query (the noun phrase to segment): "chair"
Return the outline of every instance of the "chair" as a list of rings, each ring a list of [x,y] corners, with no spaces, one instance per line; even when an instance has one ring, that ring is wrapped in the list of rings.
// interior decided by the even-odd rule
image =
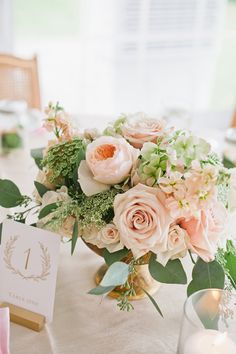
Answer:
[[[31,59],[23,59],[10,55],[0,54],[0,99],[19,100],[23,100],[27,102],[29,108],[35,108],[40,109],[40,93],[38,76],[37,61],[36,56]]]

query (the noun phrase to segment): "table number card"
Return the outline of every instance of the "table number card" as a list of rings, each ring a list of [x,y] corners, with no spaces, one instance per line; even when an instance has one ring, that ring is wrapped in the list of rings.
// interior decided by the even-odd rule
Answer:
[[[60,236],[48,231],[40,229],[10,220],[3,221],[1,244],[0,251],[0,301],[7,302],[37,313],[46,317],[47,321],[52,321],[58,263],[60,240]]]

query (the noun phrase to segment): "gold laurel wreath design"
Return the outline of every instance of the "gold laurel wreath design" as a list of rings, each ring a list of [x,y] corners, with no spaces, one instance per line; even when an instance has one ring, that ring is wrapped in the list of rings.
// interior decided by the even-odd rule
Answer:
[[[33,281],[45,280],[50,273],[51,263],[50,255],[48,251],[48,248],[46,247],[40,242],[39,243],[40,248],[42,253],[41,256],[41,262],[42,270],[40,274],[38,275],[34,275],[32,274],[28,276],[24,275],[19,269],[15,268],[12,264],[12,258],[15,248],[15,244],[19,237],[20,236],[12,236],[6,244],[6,246],[4,252],[4,257],[3,259],[6,265],[7,269],[8,269],[14,274],[18,275],[22,278],[26,280],[35,280]]]

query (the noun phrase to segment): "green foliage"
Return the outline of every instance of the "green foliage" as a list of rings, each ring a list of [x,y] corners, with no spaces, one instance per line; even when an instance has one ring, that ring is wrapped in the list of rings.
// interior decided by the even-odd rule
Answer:
[[[89,294],[98,295],[104,294],[112,290],[117,286],[125,284],[128,279],[129,273],[129,265],[123,262],[115,262],[109,267],[102,280],[100,284],[95,288],[89,291]]]
[[[111,291],[116,287],[114,286],[108,286],[106,287],[99,285],[98,286],[92,289],[88,292],[88,294],[95,295],[102,295],[107,293]]]
[[[78,221],[76,220],[73,227],[73,232],[71,242],[71,255],[73,255],[75,248],[78,238]]]
[[[110,253],[105,247],[103,251],[103,256],[107,265],[109,266],[113,264],[115,262],[117,262],[121,260],[125,257],[126,257],[129,252],[130,251],[126,248],[120,250],[112,253]]]
[[[156,257],[153,253],[150,258],[149,265],[149,270],[152,277],[156,280],[162,283],[173,284],[186,284],[187,282],[187,277],[182,265],[179,259],[171,260],[169,260],[165,267],[163,265],[156,261]]]
[[[221,265],[215,260],[211,262],[205,262],[200,258],[199,258],[196,263],[193,269],[192,274],[192,280],[189,285],[187,290],[188,296],[200,290],[210,288],[224,289],[225,278],[225,274],[223,269]]]
[[[233,287],[236,289],[236,255],[230,252],[227,252],[225,256],[226,260],[226,267],[228,270],[229,274],[229,278]]]
[[[34,181],[34,184],[40,196],[40,197],[44,197],[42,196],[48,191],[49,191],[51,190],[44,185],[36,181]]]
[[[31,152],[31,157],[34,159],[35,163],[39,169],[42,169],[42,165],[43,155],[44,148],[38,148],[36,149],[32,149]]]
[[[24,202],[25,198],[26,197],[22,196],[17,186],[11,181],[6,179],[4,180],[0,179],[0,204],[2,207],[9,208],[15,207],[20,205]]]
[[[81,160],[82,152],[84,153],[85,149],[84,142],[80,138],[76,138],[71,141],[62,142],[52,146],[48,151],[42,162],[42,166],[49,170],[51,173],[49,179],[52,184],[59,178],[74,179],[74,172],[78,165]]]
[[[219,249],[216,258],[218,262],[223,268],[226,275],[230,281],[233,287],[236,288],[236,250],[232,240],[228,240],[226,246],[226,250],[224,249]]]
[[[104,287],[111,286],[117,286],[125,284],[128,278],[129,272],[129,265],[123,262],[115,262],[109,267],[102,280],[100,284],[100,285]]]
[[[117,304],[118,308],[122,311],[126,311],[129,312],[129,311],[134,309],[133,305],[129,302],[129,297],[137,295],[136,294],[136,293],[132,283],[130,284],[128,283],[124,286],[127,287],[127,290],[123,291],[117,299],[118,303]]]
[[[223,158],[223,163],[224,167],[228,168],[231,169],[229,168],[234,168],[235,166],[235,165],[230,159],[225,156]]]
[[[201,164],[203,165],[206,164],[210,164],[214,166],[221,165],[222,167],[222,163],[218,155],[217,154],[212,152],[213,153],[208,154],[207,159],[205,160],[201,160]]]
[[[164,317],[161,310],[160,309],[157,303],[153,297],[143,288],[142,289],[144,292],[148,297],[158,312],[161,316],[162,317]]]
[[[47,205],[42,209],[41,210],[38,216],[38,219],[41,219],[54,212],[55,212],[60,205],[59,203],[52,203]]]
[[[231,175],[227,169],[223,167],[219,171],[217,181],[217,192],[218,190],[217,196],[218,200],[224,204],[227,209],[228,201],[228,195],[230,187],[230,177]]]
[[[139,260],[132,259],[129,264],[129,277],[123,287],[124,289],[120,292],[120,296],[117,299],[117,304],[118,308],[122,311],[129,311],[134,309],[133,305],[129,302],[129,298],[135,296],[136,294],[135,286],[134,282],[135,276],[137,273],[135,266],[139,264]]]
[[[51,230],[57,231],[61,226],[64,220],[69,216],[74,216],[78,221],[79,228],[82,234],[94,228],[100,229],[112,220],[112,216],[113,204],[116,194],[121,192],[114,189],[109,189],[111,190],[88,197],[83,194],[74,195],[75,199],[67,202],[63,202],[58,209],[54,212],[53,217],[50,223]],[[106,218],[109,214],[111,218]]]

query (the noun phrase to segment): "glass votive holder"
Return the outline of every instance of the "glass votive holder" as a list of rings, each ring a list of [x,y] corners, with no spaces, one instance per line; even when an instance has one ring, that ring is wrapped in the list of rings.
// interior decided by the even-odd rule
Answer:
[[[177,354],[236,354],[236,295],[235,291],[231,291],[218,289],[207,289],[196,292],[187,299],[184,306],[184,311],[179,340]]]

